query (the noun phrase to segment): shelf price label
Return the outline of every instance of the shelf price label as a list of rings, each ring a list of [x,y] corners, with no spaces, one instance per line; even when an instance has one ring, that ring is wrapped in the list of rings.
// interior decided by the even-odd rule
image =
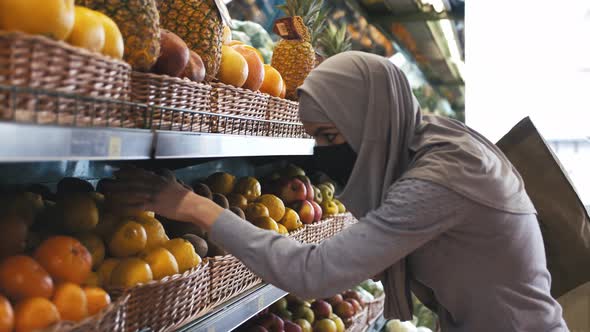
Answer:
[[[258,310],[260,310],[264,309],[265,305],[265,302],[264,295],[260,295],[258,299]]]
[[[109,149],[108,154],[109,152],[109,157],[120,157],[121,155],[121,138],[118,136],[111,136],[109,140]]]

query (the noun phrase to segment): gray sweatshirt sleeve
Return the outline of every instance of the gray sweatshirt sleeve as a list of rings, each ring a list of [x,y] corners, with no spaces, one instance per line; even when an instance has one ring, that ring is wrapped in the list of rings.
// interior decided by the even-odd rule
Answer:
[[[234,255],[264,280],[284,290],[305,298],[319,298],[328,297],[347,289],[377,274],[456,224],[466,199],[439,185],[426,181],[410,179],[398,182],[391,187],[384,203],[377,209],[369,213],[357,223],[317,245],[301,244],[296,241],[266,230],[262,230],[241,219],[228,210],[224,211],[213,226],[210,236],[212,240]]]

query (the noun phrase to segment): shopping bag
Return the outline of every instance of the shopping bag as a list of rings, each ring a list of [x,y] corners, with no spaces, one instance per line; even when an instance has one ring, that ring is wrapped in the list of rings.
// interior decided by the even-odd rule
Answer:
[[[552,275],[552,295],[557,298],[569,291],[585,283],[590,281],[590,227],[588,214],[575,189],[559,161],[535,127],[531,120],[527,117],[520,122],[496,144],[504,153],[520,173],[524,180],[526,189],[538,212],[538,218],[543,236],[545,246],[548,268]]]

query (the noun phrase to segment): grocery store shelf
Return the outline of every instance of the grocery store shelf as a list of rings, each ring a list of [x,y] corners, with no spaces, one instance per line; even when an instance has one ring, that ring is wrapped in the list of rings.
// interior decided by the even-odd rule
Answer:
[[[387,321],[382,315],[378,317],[372,325],[367,327],[367,329],[363,332],[381,332],[387,322]]]
[[[188,158],[234,157],[257,156],[309,155],[313,154],[314,139],[285,138],[254,136],[244,136],[220,134],[209,134],[167,131],[156,131],[155,155],[155,159]]]
[[[63,160],[128,160],[149,159],[152,145],[153,135],[150,131],[130,129],[110,128],[83,128],[33,125],[7,122],[0,124],[0,162],[48,161]]]
[[[218,307],[208,314],[186,325],[177,331],[192,332],[224,332],[231,331],[270,305],[286,295],[287,293],[271,285],[264,285],[248,292],[233,300]]]

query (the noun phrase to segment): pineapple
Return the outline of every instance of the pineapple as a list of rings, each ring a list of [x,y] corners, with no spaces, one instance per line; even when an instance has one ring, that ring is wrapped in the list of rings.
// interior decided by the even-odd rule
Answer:
[[[219,70],[221,59],[221,50],[223,39],[223,25],[222,18],[214,0],[158,0],[158,7],[161,17],[161,23],[162,27],[175,33],[185,41],[189,48],[199,54],[203,61],[206,69],[206,79],[209,81],[215,78]]]
[[[287,0],[285,5],[279,6],[287,16],[292,18],[294,28],[300,37],[297,39],[282,39],[276,44],[271,61],[273,67],[278,70],[285,81],[286,85],[286,97],[293,100],[297,99],[296,91],[298,87],[302,85],[307,76],[315,66],[316,60],[316,54],[313,45],[318,35],[318,31],[323,28],[323,20],[325,20],[326,13],[322,8],[323,0]]]
[[[318,47],[321,51],[321,55],[325,58],[328,58],[339,53],[345,52],[351,50],[352,46],[350,37],[347,33],[347,28],[345,24],[343,24],[338,28],[337,26],[330,22],[328,26],[321,35],[318,39]]]
[[[159,16],[156,5],[155,0],[76,0],[77,4],[82,5],[101,12],[113,19],[118,26],[124,39],[124,60],[128,62],[134,70],[141,71],[149,71],[156,61],[160,51],[160,37]]]

